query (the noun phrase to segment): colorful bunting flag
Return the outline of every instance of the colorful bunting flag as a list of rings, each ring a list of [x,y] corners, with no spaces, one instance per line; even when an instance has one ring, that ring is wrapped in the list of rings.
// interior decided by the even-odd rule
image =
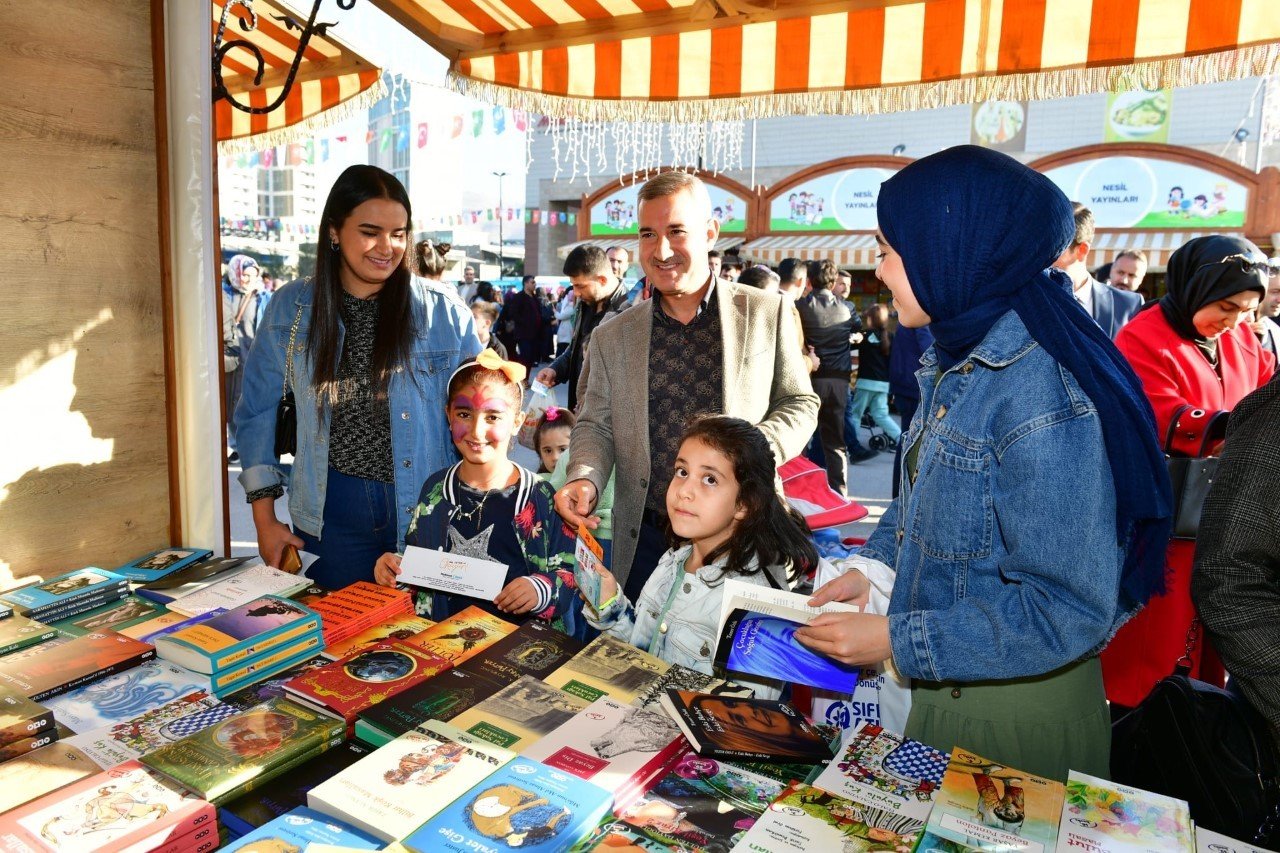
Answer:
[[[426,122],[418,123],[418,128],[417,147],[422,148],[426,146],[428,141],[428,125]]]

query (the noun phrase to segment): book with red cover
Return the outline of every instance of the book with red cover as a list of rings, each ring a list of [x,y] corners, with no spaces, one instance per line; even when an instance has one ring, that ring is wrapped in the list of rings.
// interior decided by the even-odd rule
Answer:
[[[394,615],[413,612],[412,598],[409,592],[364,581],[360,581],[330,593],[306,605],[320,615],[323,623],[323,635],[326,646],[346,639]]]
[[[36,702],[67,692],[83,684],[132,667],[156,656],[154,646],[109,630],[86,634],[63,643],[45,643],[28,650],[30,654],[18,653],[0,658],[0,680]]]
[[[216,811],[211,804],[188,793],[179,786],[135,761],[128,761],[116,767],[80,780],[0,816],[0,849],[8,851],[48,850],[91,850],[104,852],[164,848],[187,837],[206,826],[216,825]]]
[[[358,713],[434,675],[450,668],[449,661],[399,641],[392,641],[378,644],[297,676],[284,684],[284,691],[288,697],[311,707],[344,719],[350,727]]]

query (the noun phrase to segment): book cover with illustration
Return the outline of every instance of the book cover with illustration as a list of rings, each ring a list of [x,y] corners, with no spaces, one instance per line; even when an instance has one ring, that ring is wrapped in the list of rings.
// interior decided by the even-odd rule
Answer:
[[[88,567],[59,575],[41,583],[32,584],[1,594],[0,599],[13,606],[16,612],[41,621],[52,621],[43,619],[46,615],[59,612],[70,605],[88,600],[100,595],[123,594],[127,591],[127,579],[115,573],[94,567]]]
[[[816,851],[840,851],[844,853],[868,853],[873,850],[891,853],[911,853],[917,831],[915,819],[904,816],[898,818],[899,823],[883,823],[877,826],[868,821],[867,806],[800,782],[792,782],[776,799],[769,803],[760,816],[741,838],[735,849],[760,853],[812,853]]]
[[[522,676],[487,699],[452,719],[452,725],[497,745],[519,752],[536,740],[549,734],[589,704],[579,697],[565,693],[529,676]]]
[[[37,702],[68,692],[83,684],[133,667],[156,656],[154,647],[111,631],[92,633],[60,643],[55,639],[23,651],[0,658],[0,680]]]
[[[735,682],[708,675],[678,664],[673,664],[660,676],[646,686],[632,699],[632,703],[640,707],[659,707],[662,699],[668,689],[676,689],[731,697],[748,698],[754,696],[754,689]]]
[[[593,640],[576,655],[544,679],[548,684],[593,702],[604,695],[628,705],[671,668],[670,664],[630,644],[602,634]]]
[[[530,620],[483,651],[461,664],[459,668],[475,672],[502,683],[509,683],[524,674],[542,680],[584,649],[583,643],[566,635],[540,620]]]
[[[179,548],[163,548],[144,555],[115,569],[116,573],[123,576],[136,583],[147,583],[159,580],[212,556],[212,551],[201,549]]]
[[[223,671],[240,662],[287,644],[309,633],[319,633],[321,621],[319,614],[288,599],[268,594],[198,623],[154,639],[158,656],[195,671],[207,674]]]
[[[0,621],[0,657],[44,642],[57,636],[59,631],[55,627],[42,623],[19,614],[14,614]]]
[[[48,706],[37,703],[11,687],[0,685],[0,746],[42,735],[54,729],[54,714]]]
[[[344,738],[344,726],[341,721],[282,699],[274,699],[143,756],[140,761],[217,804],[251,789],[341,742]]]
[[[195,691],[209,689],[209,678],[162,660],[152,660],[132,668],[113,674],[46,701],[57,720],[78,734],[125,721],[150,711]]]
[[[63,633],[78,636],[95,631],[108,629],[123,633],[123,629],[152,619],[166,611],[163,606],[136,595],[130,595],[75,616],[58,621],[54,625]]]
[[[199,689],[176,698],[156,708],[115,724],[101,727],[68,738],[67,743],[79,748],[97,763],[107,767],[137,758],[240,713],[242,709],[219,701],[208,689]]]
[[[777,616],[736,608],[730,612],[722,628],[714,654],[715,670],[780,683],[799,683],[849,696],[856,687],[862,667],[846,665],[810,649],[795,639],[795,632],[806,623]]]
[[[461,669],[450,669],[425,680],[359,713],[354,728],[355,736],[374,746],[383,744],[406,732],[411,731],[429,720],[449,721],[501,690],[504,684]]]
[[[351,725],[358,713],[449,668],[448,662],[419,648],[397,641],[378,643],[372,647],[307,672],[285,683],[284,690],[294,700],[338,716]]]
[[[80,750],[64,742],[57,742],[4,762],[0,764],[0,813],[4,813],[88,776],[100,773],[104,768]]]
[[[908,836],[913,840],[924,827],[931,810],[934,795],[941,785],[950,756],[932,747],[869,723],[863,723],[856,729],[846,733],[836,759],[828,764],[812,782],[813,786],[866,806],[866,822],[872,826],[892,826],[899,835]],[[909,818],[915,824],[908,828],[901,818]]]
[[[677,726],[667,715],[656,709],[641,709],[618,702],[608,697],[600,697],[566,722],[522,751],[523,756],[587,780],[619,796],[623,796],[642,787],[661,771],[686,745]]]
[[[229,800],[220,807],[220,817],[223,824],[242,836],[297,808],[306,806],[308,793],[312,788],[372,753],[372,748],[354,741],[347,741],[286,771],[254,790]]]
[[[514,631],[516,626],[474,606],[471,606],[404,641],[448,660],[455,666],[483,651],[503,637]]]
[[[610,807],[611,795],[586,781],[524,758],[516,758],[458,798],[445,809],[404,839],[403,846],[414,853],[461,853],[465,851],[517,849],[526,853],[548,853],[564,851],[589,832]]]
[[[87,777],[0,816],[0,846],[7,850],[98,851],[141,850],[161,847],[216,821],[216,813],[212,806],[190,795],[174,784],[135,762],[128,762],[117,767]]]
[[[146,620],[120,628],[118,633],[152,644],[161,636],[166,636],[188,627],[199,624],[225,612],[219,607],[196,616],[191,616],[166,609],[161,605],[162,612]]]
[[[257,564],[217,578],[213,583],[177,597],[167,604],[169,609],[194,616],[215,608],[231,610],[265,595],[289,596],[308,587],[311,583],[307,578],[285,572],[263,564]],[[169,592],[181,591],[176,589]]]
[[[956,853],[960,851],[998,851],[1013,850],[1041,853],[1055,849],[1065,790],[1062,783],[998,764],[988,759],[957,747],[953,751],[917,850]]]
[[[477,739],[469,743],[443,735],[414,731],[402,735],[313,788],[307,798],[310,807],[371,833],[385,842],[397,841],[412,832],[445,807],[507,763],[514,755]]]
[[[1111,853],[1191,853],[1196,849],[1198,829],[1193,833],[1189,807],[1186,801],[1116,783],[1072,770],[1068,775],[1056,850],[1107,851]]]
[[[661,703],[699,755],[733,761],[801,761],[813,763],[830,759],[832,754],[827,738],[795,708],[787,702],[668,689]]]
[[[326,646],[345,640],[369,627],[385,621],[394,615],[412,615],[414,611],[412,597],[408,591],[391,587],[385,587],[366,581],[359,581],[343,588],[326,594],[307,605],[321,615],[323,622],[323,632]]]
[[[403,641],[435,625],[433,621],[414,614],[400,614],[388,618],[382,622],[367,628],[344,640],[334,643],[327,643],[323,655],[331,660],[342,658],[382,641]]]
[[[380,850],[383,845],[377,838],[367,832],[309,808],[299,807],[275,818],[261,827],[256,828],[220,849],[226,853],[241,851],[248,853],[289,853],[312,849],[315,844],[335,845],[347,850]]]

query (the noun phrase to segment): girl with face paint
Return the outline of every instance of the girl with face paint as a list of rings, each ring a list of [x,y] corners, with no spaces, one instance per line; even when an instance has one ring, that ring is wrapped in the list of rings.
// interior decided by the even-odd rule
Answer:
[[[507,458],[510,445],[521,419],[523,365],[501,359],[494,351],[485,349],[476,360],[465,363],[449,380],[446,410],[450,434],[462,461],[431,475],[423,485],[405,543],[491,561],[507,566],[505,585],[493,602],[426,589],[415,590],[416,609],[420,615],[439,621],[473,605],[512,621],[542,618],[569,635],[582,635],[581,605],[573,585],[573,536],[553,508],[554,489],[546,482]],[[377,582],[391,587],[400,573],[400,555],[385,552],[373,571]]]

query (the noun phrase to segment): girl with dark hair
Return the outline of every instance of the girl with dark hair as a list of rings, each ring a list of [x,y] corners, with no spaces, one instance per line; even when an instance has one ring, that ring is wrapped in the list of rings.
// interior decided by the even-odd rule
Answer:
[[[786,504],[775,489],[776,463],[764,434],[745,420],[719,415],[696,418],[682,437],[666,499],[670,549],[664,554],[633,605],[621,591],[612,575],[605,571],[600,595],[604,601],[597,613],[589,604],[583,610],[589,624],[666,660],[711,675],[724,580],[730,578],[785,589],[791,580],[819,563],[818,555],[803,518]],[[752,684],[758,697],[773,698],[780,694],[779,686]]]
[[[265,562],[277,566],[287,545],[319,555],[307,575],[322,587],[339,588],[359,580],[371,580],[377,556],[402,544],[423,473],[443,467],[455,457],[446,424],[438,415],[450,369],[480,351],[471,316],[451,288],[412,275],[407,254],[412,209],[404,188],[394,176],[373,166],[351,166],[337,178],[323,210],[315,274],[279,289],[271,300],[246,364],[243,395],[235,414],[243,470],[239,478],[252,505],[260,553]],[[292,468],[282,468],[276,455],[277,407],[284,391],[296,398],[297,436]],[[288,484],[291,530],[277,519],[273,505]]]

